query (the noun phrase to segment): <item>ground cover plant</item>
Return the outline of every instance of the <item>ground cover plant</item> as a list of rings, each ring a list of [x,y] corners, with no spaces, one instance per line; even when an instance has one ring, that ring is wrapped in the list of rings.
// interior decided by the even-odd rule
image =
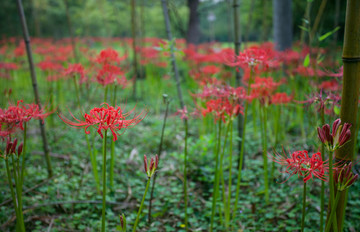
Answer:
[[[20,0],[17,0],[20,17],[23,27],[24,37],[3,37],[0,41],[0,90],[3,94],[0,101],[0,169],[2,176],[0,183],[0,231],[268,231],[360,231],[360,184],[357,180],[359,167],[357,160],[359,122],[358,109],[360,81],[357,67],[359,48],[350,43],[360,37],[360,18],[350,9],[360,9],[360,3],[355,0],[348,1],[344,42],[332,44],[329,40],[339,31],[336,27],[321,34],[317,28],[320,9],[312,23],[307,12],[300,28],[304,34],[287,48],[279,48],[280,41],[276,38],[271,42],[248,41],[239,44],[238,25],[234,23],[234,49],[232,43],[214,42],[191,43],[191,38],[181,39],[172,37],[172,16],[168,8],[176,3],[159,0],[165,21],[166,38],[139,36],[136,32],[135,1],[131,1],[133,26],[132,37],[117,37],[73,36],[69,3],[65,1],[70,37],[60,39],[36,37],[30,39]],[[233,0],[234,20],[238,20],[238,1]],[[306,6],[311,7],[312,1],[307,1]],[[280,6],[274,1],[274,9]]]

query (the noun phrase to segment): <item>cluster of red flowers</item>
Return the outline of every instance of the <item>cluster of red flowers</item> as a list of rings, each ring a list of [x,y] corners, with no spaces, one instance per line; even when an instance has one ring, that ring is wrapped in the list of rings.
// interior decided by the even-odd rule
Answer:
[[[107,107],[96,107],[90,110],[89,114],[87,113],[84,114],[84,121],[79,120],[72,114],[71,114],[75,121],[75,122],[72,121],[60,114],[57,115],[67,124],[74,127],[84,127],[86,134],[89,134],[88,128],[92,126],[92,127],[97,128],[97,131],[103,139],[103,132],[109,130],[111,131],[114,141],[117,141],[117,136],[125,132],[127,128],[134,126],[137,124],[146,116],[147,112],[143,111],[139,114],[134,113],[135,108],[125,114],[120,106],[110,106],[106,103],[102,103]]]
[[[291,154],[287,157],[285,153],[281,154],[276,153],[274,157],[272,157],[273,161],[281,165],[286,167],[285,173],[290,175],[287,180],[292,176],[296,174],[303,179],[304,182],[306,182],[314,177],[322,180],[326,181],[327,177],[328,169],[329,169],[327,161],[323,161],[320,152],[314,154],[310,157],[307,151],[303,151],[296,151]]]
[[[124,73],[118,65],[118,63],[127,58],[127,56],[120,57],[118,53],[114,50],[110,48],[108,49],[102,50],[98,56],[96,57],[95,62],[97,64],[101,67],[97,67],[96,70],[97,74],[94,80],[100,84],[104,86],[115,83],[122,84],[123,87],[125,87],[127,83],[126,84],[126,79],[124,80],[125,77],[123,75]]]
[[[7,136],[13,132],[17,127],[24,131],[24,123],[29,121],[34,118],[34,119],[38,119],[43,120],[53,112],[46,113],[35,104],[21,104],[24,102],[21,100],[19,100],[16,106],[12,105],[9,106],[8,109],[0,109],[0,136]]]

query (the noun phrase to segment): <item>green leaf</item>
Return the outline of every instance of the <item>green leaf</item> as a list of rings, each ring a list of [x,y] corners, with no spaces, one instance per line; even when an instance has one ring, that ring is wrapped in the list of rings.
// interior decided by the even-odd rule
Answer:
[[[336,115],[340,115],[340,107],[339,107],[335,105],[334,108],[334,112]]]
[[[320,42],[324,40],[333,34],[341,28],[339,26],[337,27],[333,30],[324,34],[317,39],[320,41]]]
[[[304,67],[308,67],[310,63],[310,58],[309,54],[307,54],[304,60],[303,65]]]
[[[303,30],[308,32],[309,31],[308,28],[304,27],[299,25],[298,27]]]

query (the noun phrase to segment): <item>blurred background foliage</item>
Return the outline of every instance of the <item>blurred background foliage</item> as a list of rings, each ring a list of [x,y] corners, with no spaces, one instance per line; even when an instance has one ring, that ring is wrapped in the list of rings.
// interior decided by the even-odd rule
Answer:
[[[130,0],[68,0],[69,12],[75,35],[79,37],[93,36],[98,37],[131,37],[131,9]],[[31,36],[36,37],[52,37],[58,39],[69,36],[69,30],[67,24],[66,8],[65,1],[59,0],[25,0],[23,2]],[[231,41],[233,37],[232,0],[201,0],[197,10],[200,20],[200,42],[207,42],[215,40],[224,42]],[[243,40],[258,41],[265,41],[273,39],[272,14],[272,0],[241,0],[240,11],[241,32]],[[136,14],[137,24],[143,27],[143,33],[145,37],[156,37],[165,38],[165,27],[160,0],[136,0]],[[16,1],[4,0],[0,9],[0,37],[21,36],[21,27],[16,6]],[[170,14],[174,35],[178,38],[185,38],[189,19],[189,8],[186,0],[168,0]],[[321,20],[318,35],[323,34],[334,29],[335,21],[336,1],[327,1],[325,10]],[[299,40],[301,31],[299,27],[302,23],[307,2],[303,0],[292,0],[293,14],[293,26],[294,40]],[[339,23],[340,29],[339,34],[343,35],[346,1],[341,1],[339,12]],[[312,22],[315,18],[322,0],[313,0],[311,10]],[[339,41],[344,40],[340,36]]]

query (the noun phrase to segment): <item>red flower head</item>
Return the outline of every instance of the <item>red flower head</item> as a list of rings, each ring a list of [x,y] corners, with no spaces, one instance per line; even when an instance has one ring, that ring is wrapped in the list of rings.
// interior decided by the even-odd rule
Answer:
[[[5,110],[0,109],[0,124],[3,125],[7,125],[8,130],[12,131],[15,127],[22,129],[20,130],[24,130],[23,126],[24,122],[27,122],[33,118],[43,120],[48,116],[54,112],[52,112],[44,113],[42,109],[40,109],[38,105],[34,104],[26,104],[24,105],[20,104],[24,101],[20,100],[19,99],[16,106],[11,105]]]
[[[85,72],[84,67],[80,64],[70,64],[67,66],[69,67],[64,70],[64,75],[69,76],[73,76],[77,74],[80,76],[80,80],[83,80],[85,79]],[[84,81],[80,81],[82,82]]]
[[[285,173],[290,174],[289,178],[286,181],[293,175],[296,174],[300,177],[302,177],[304,182],[306,182],[314,177],[326,181],[326,174],[328,170],[328,165],[325,160],[324,162],[321,157],[321,153],[315,153],[310,158],[307,151],[294,151],[288,158],[285,153],[281,154],[276,153],[274,158],[272,156],[273,161],[281,165],[286,166]]]
[[[292,101],[292,97],[287,95],[286,93],[275,93],[275,94],[271,96],[271,103],[276,105],[281,104],[286,104]]]
[[[202,113],[204,117],[206,114],[213,113],[214,115],[215,122],[221,119],[224,123],[225,121],[225,115],[228,115],[229,117],[236,116],[241,113],[242,114],[243,114],[242,107],[241,105],[236,103],[232,103],[227,99],[218,99],[214,100],[209,100],[206,104],[206,108],[202,110]]]
[[[239,53],[239,55],[235,57],[235,61],[234,62],[226,63],[230,66],[239,66],[244,68],[247,67],[255,67],[262,66],[266,68],[268,65],[269,60],[271,59],[265,49],[264,49],[257,47],[251,47]]]
[[[102,103],[107,106],[99,108],[96,107],[90,110],[89,114],[85,113],[84,118],[84,122],[76,118],[71,114],[76,121],[76,123],[66,118],[62,115],[58,114],[59,117],[67,124],[74,127],[85,127],[85,133],[89,135],[90,131],[86,130],[91,126],[98,129],[96,130],[103,139],[103,131],[110,129],[113,137],[113,141],[117,141],[117,135],[120,135],[124,133],[126,129],[134,126],[137,124],[146,116],[147,112],[142,111],[139,115],[134,113],[131,119],[128,119],[134,111],[135,108],[125,114],[122,109],[118,106],[113,107],[108,105],[107,103]]]

